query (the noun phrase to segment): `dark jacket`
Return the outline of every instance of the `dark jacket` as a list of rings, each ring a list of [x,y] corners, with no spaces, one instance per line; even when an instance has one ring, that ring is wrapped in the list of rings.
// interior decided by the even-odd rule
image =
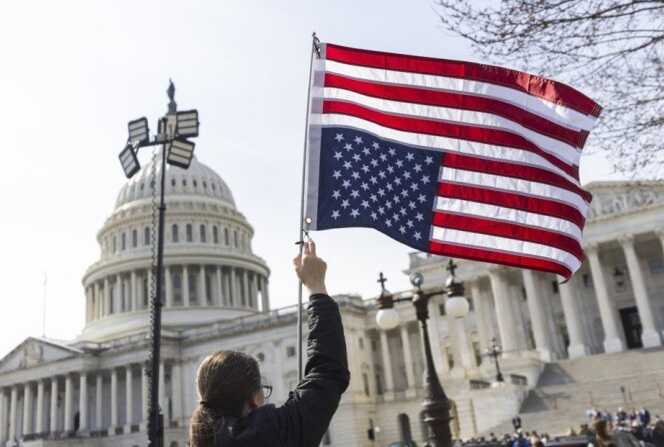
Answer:
[[[347,355],[343,328],[337,303],[326,295],[313,295],[307,308],[308,316],[309,334],[307,342],[307,359],[304,378],[290,394],[286,403],[281,406],[265,405],[250,412],[248,416],[243,418],[221,418],[216,431],[215,447],[318,447],[338,406],[342,394],[348,386],[350,375],[347,364]]]

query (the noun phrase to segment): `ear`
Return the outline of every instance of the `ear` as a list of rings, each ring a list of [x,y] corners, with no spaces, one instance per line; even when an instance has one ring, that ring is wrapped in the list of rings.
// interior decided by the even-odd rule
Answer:
[[[265,403],[265,399],[262,390],[261,390],[257,392],[256,392],[249,401],[248,404],[250,409],[254,409],[259,407],[263,405]]]

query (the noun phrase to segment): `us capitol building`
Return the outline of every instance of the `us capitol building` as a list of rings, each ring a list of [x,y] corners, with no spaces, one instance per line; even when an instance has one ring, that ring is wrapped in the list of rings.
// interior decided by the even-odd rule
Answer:
[[[471,313],[461,321],[446,318],[443,296],[432,302],[430,327],[436,367],[452,403],[453,433],[464,438],[485,432],[516,415],[548,366],[608,355],[628,355],[629,350],[660,347],[664,325],[664,263],[662,249],[664,206],[664,183],[598,182],[587,186],[595,195],[585,234],[586,263],[570,282],[561,285],[551,275],[462,261],[458,270],[471,303]],[[146,362],[148,347],[152,204],[151,172],[162,164],[156,159],[121,187],[114,209],[96,236],[101,256],[83,275],[84,325],[78,338],[65,342],[31,336],[5,356],[0,362],[0,444],[8,446],[146,446]],[[282,403],[297,381],[295,307],[270,310],[268,265],[252,251],[253,228],[239,210],[227,185],[215,171],[194,158],[189,171],[169,166],[166,179],[165,300],[159,398],[164,417],[166,447],[187,446],[187,423],[196,403],[194,376],[203,356],[220,349],[242,350],[258,358],[263,373],[275,387],[271,402]],[[352,382],[322,443],[331,446],[384,446],[405,437],[421,442],[424,435],[420,417],[422,395],[423,351],[412,304],[397,304],[402,324],[387,333],[377,328],[375,299],[337,295],[346,332]],[[445,278],[445,259],[414,252],[405,273],[422,272],[425,288],[440,286]],[[507,381],[491,387],[496,372],[493,360],[484,355],[495,337],[502,346],[501,366]]]

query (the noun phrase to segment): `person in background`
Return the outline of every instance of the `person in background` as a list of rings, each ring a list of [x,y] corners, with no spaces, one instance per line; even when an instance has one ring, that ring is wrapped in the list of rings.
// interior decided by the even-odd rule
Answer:
[[[283,406],[266,405],[258,362],[253,357],[237,351],[220,351],[205,358],[199,366],[196,383],[200,402],[190,419],[189,446],[197,447],[314,447],[319,445],[338,406],[341,396],[348,386],[350,375],[348,370],[346,346],[341,318],[337,303],[328,296],[325,285],[326,263],[317,256],[315,244],[309,240],[304,247],[304,255],[294,258],[295,271],[310,294],[309,303],[307,308],[309,331],[307,343],[307,361],[303,379],[290,394],[289,398]]]
[[[652,444],[656,447],[664,447],[664,420],[657,420],[653,428],[647,435],[645,442]]]
[[[650,412],[645,408],[643,407],[639,410],[638,414],[638,418],[640,423],[643,427],[647,427],[649,424],[650,426],[651,418]]]

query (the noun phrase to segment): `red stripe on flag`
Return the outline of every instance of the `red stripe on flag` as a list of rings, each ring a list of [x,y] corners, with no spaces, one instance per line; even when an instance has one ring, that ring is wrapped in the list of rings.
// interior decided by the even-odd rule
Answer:
[[[453,92],[378,83],[362,80],[353,79],[333,73],[325,73],[325,87],[333,87],[347,90],[373,97],[397,101],[444,107],[488,113],[508,119],[534,131],[577,147],[582,148],[587,136],[587,132],[576,131],[557,124],[533,113],[509,103],[495,99]]]
[[[429,252],[440,255],[451,257],[469,259],[483,262],[494,263],[516,267],[531,269],[558,274],[566,278],[570,277],[572,273],[566,266],[550,260],[523,255],[509,253],[452,244],[430,241],[429,246]]]
[[[570,237],[563,234],[541,229],[505,222],[475,217],[467,216],[444,212],[435,212],[433,218],[433,225],[435,226],[514,239],[531,242],[554,247],[569,252],[582,261],[584,257],[582,248],[578,241]]]
[[[440,59],[350,48],[327,43],[324,58],[347,64],[406,72],[436,75],[485,82],[514,89],[575,110],[579,112],[597,117],[601,111],[601,107],[595,102],[580,92],[565,84],[531,74],[501,67],[469,62]]]
[[[457,153],[447,153],[442,159],[442,166],[447,167],[485,173],[493,174],[547,184],[565,189],[580,196],[589,204],[592,200],[592,194],[582,189],[568,180],[552,172],[540,168],[527,166],[500,161],[490,160]]]
[[[509,192],[498,191],[474,186],[458,184],[447,182],[441,182],[438,186],[438,196],[461,199],[511,208],[555,217],[567,220],[576,224],[579,228],[583,228],[585,221],[584,216],[574,207],[552,200],[527,196]]]
[[[573,177],[578,179],[578,166],[569,164],[545,151],[541,150],[538,146],[520,136],[502,130],[459,124],[454,124],[399,115],[394,115],[370,109],[356,104],[325,99],[323,103],[323,113],[330,114],[343,114],[367,120],[386,127],[409,132],[433,135],[460,139],[520,149],[537,154]]]

